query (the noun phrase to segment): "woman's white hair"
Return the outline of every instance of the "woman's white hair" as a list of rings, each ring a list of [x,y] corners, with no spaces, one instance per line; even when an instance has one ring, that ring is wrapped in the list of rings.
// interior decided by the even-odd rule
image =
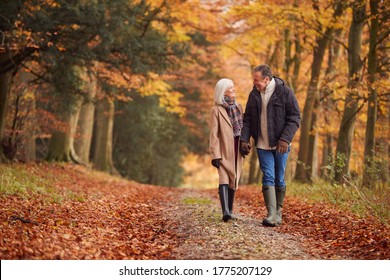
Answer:
[[[224,103],[224,94],[226,90],[230,87],[234,85],[234,83],[231,79],[223,78],[218,81],[215,87],[214,94],[214,101],[216,105],[220,105]]]

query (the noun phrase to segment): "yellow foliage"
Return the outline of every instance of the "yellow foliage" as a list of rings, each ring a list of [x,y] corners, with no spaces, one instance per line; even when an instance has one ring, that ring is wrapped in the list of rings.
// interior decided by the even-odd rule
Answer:
[[[168,83],[164,81],[162,77],[154,73],[149,73],[149,78],[137,89],[141,94],[145,96],[156,95],[159,97],[160,106],[165,108],[169,112],[176,113],[182,116],[185,114],[185,109],[180,104],[180,100],[183,96],[180,92],[176,91],[172,91],[171,87]]]

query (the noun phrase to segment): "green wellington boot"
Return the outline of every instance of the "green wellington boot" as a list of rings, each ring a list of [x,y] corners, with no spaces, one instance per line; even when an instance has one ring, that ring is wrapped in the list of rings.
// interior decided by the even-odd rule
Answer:
[[[282,209],[284,204],[284,200],[286,191],[286,187],[282,187],[284,188],[275,188],[276,192],[276,205],[277,203],[276,210],[276,224],[278,225],[282,224]]]
[[[276,226],[276,198],[275,187],[273,186],[263,186],[262,190],[265,204],[268,214],[267,212],[267,216],[268,217],[263,220],[263,225],[272,227]]]

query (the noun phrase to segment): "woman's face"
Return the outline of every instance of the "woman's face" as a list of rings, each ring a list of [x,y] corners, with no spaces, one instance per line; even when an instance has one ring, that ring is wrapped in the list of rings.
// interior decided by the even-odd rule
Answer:
[[[231,98],[235,98],[236,94],[236,90],[234,84],[232,85],[225,91],[224,96],[230,97]]]

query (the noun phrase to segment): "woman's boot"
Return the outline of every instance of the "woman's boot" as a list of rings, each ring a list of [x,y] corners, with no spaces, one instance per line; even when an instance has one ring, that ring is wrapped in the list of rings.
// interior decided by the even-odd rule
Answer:
[[[229,213],[228,198],[228,189],[229,189],[228,185],[219,185],[219,194],[222,210],[223,216],[222,218],[224,222],[226,222],[232,218]]]
[[[273,186],[263,186],[262,190],[265,203],[268,214],[267,212],[267,216],[268,217],[263,220],[263,225],[272,227],[276,226],[276,200],[275,187]]]
[[[235,190],[234,190],[230,188],[228,188],[228,201],[229,213],[231,217],[231,219],[236,220],[234,219],[238,219],[233,215],[233,206],[235,194]]]
[[[281,187],[283,188],[276,188],[276,204],[277,202],[276,211],[276,224],[278,225],[282,224],[282,210],[284,202],[285,193],[286,191],[286,187]]]

